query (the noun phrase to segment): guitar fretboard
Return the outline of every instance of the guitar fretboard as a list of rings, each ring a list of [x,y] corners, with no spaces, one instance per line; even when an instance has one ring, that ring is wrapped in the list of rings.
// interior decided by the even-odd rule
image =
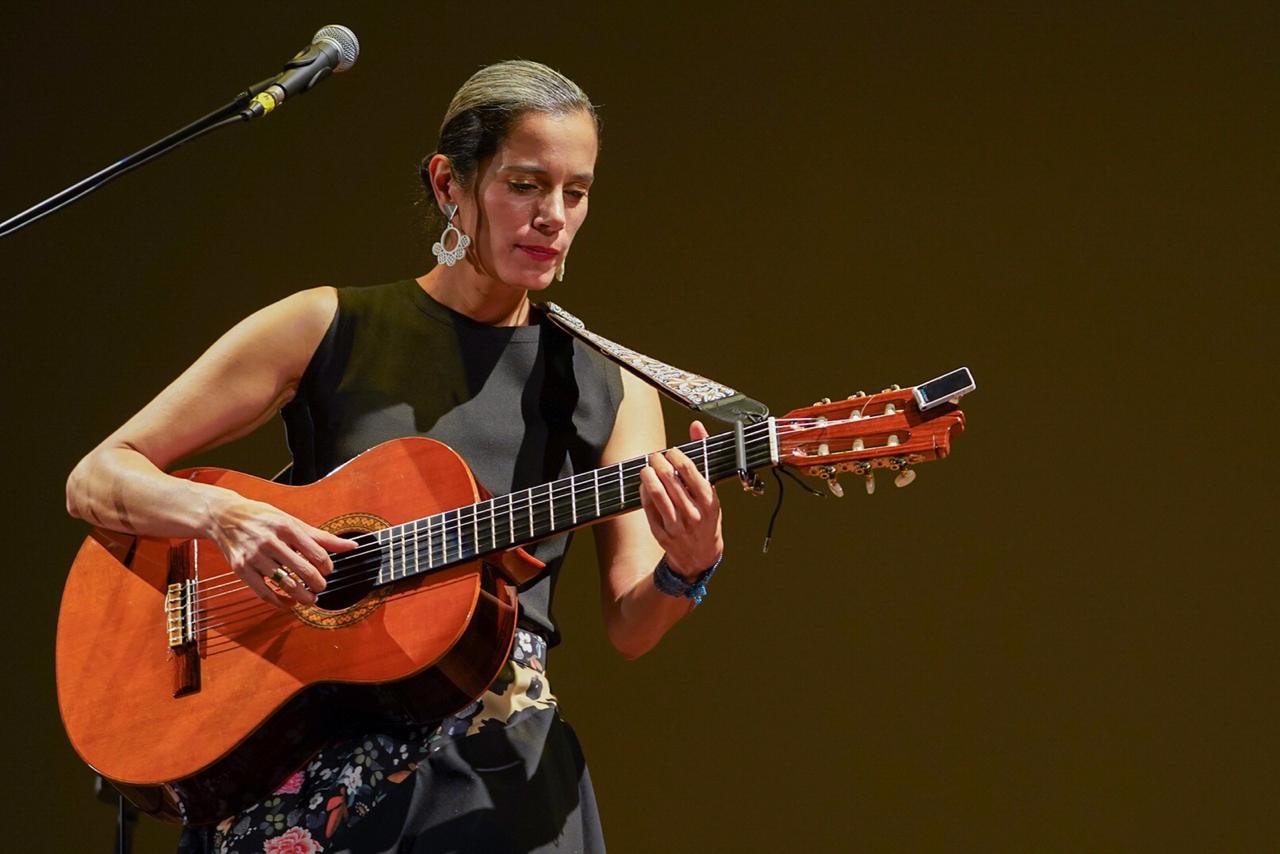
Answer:
[[[372,532],[380,555],[377,585],[466,562],[488,554],[524,545],[640,507],[640,472],[648,466],[647,457],[640,457]],[[677,446],[711,483],[738,475],[738,438],[733,431]],[[778,461],[775,419],[770,418],[744,428],[742,441],[746,467],[751,470],[772,466]]]

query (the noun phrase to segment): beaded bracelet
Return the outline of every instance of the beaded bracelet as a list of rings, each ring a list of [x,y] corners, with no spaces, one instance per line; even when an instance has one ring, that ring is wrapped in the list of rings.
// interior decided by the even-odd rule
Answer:
[[[687,581],[670,568],[665,553],[657,564],[653,574],[654,584],[660,592],[672,596],[692,599],[696,608],[707,594],[706,586],[723,560],[724,555],[722,553],[708,569],[699,574],[693,581]]]

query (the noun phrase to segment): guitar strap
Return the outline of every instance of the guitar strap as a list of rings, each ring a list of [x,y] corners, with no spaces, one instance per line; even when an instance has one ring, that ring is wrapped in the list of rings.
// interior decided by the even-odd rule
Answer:
[[[694,411],[729,423],[758,421],[768,416],[767,406],[737,391],[700,375],[685,371],[635,351],[588,330],[580,319],[553,302],[547,302],[543,306],[547,317],[561,329],[585,343],[658,389],[663,394]]]

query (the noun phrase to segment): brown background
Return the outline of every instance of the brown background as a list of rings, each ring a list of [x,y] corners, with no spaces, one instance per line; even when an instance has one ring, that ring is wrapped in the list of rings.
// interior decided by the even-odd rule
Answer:
[[[207,111],[270,72],[330,19],[354,28],[365,50],[355,69],[257,125],[218,132],[127,177],[2,243],[7,541],[4,851],[109,851],[113,813],[91,799],[89,775],[60,732],[53,679],[53,637],[63,573],[86,528],[63,513],[63,479],[75,461],[241,316],[305,285],[377,283],[425,271],[432,237],[418,225],[415,171],[453,89],[480,64],[520,56],[562,68],[600,102],[607,125],[590,220],[556,297],[606,335],[750,391],[778,410],[970,365],[980,381],[952,459],[922,468],[916,486],[819,502],[790,489],[771,554],[759,550],[771,503],[722,488],[730,555],[707,603],[649,656],[629,664],[611,652],[601,630],[591,546],[582,538],[556,606],[569,641],[552,656],[555,690],[586,746],[613,851],[944,850],[1260,850],[1276,840],[1274,734],[1277,593],[1263,527],[1273,525],[1274,365],[1276,259],[1277,12],[1172,4],[1046,11],[1033,4],[956,11],[946,4],[907,9],[675,5],[223,3],[204,7],[71,5],[4,13],[0,215],[8,216]],[[265,475],[286,456],[277,426],[206,459]],[[169,851],[173,829],[144,821],[137,851]],[[688,419],[668,410],[673,442]]]

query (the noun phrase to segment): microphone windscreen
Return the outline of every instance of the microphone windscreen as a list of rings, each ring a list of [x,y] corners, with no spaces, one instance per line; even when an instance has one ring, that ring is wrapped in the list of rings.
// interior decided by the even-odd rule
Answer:
[[[333,73],[340,73],[349,69],[355,62],[359,54],[359,43],[354,33],[347,27],[340,25],[326,25],[316,32],[312,42],[327,41],[337,47],[341,55],[338,65],[333,69]]]

